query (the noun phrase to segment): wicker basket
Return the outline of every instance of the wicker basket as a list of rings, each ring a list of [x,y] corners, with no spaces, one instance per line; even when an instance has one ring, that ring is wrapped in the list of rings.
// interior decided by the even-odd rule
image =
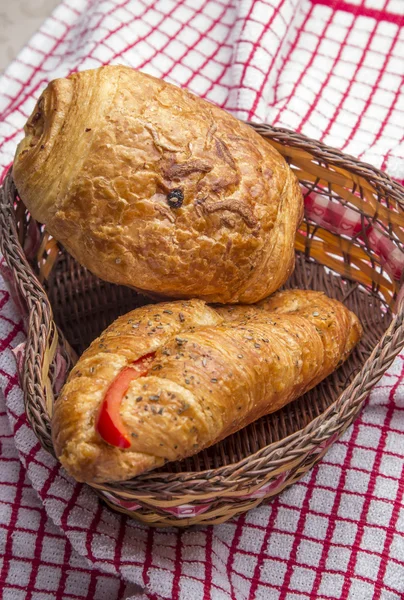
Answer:
[[[348,361],[316,388],[278,412],[263,418],[198,455],[125,482],[93,486],[97,493],[113,508],[155,526],[206,524],[223,522],[260,504],[297,480],[321,458],[330,446],[346,429],[358,414],[369,391],[391,364],[404,343],[403,302],[399,294],[404,264],[404,189],[382,172],[301,135],[264,125],[252,126],[284,155],[297,174],[305,195],[306,216],[296,240],[296,269],[286,286],[320,290],[342,301],[359,316],[364,327],[364,337]],[[21,377],[28,420],[44,448],[53,453],[49,417],[57,390],[57,357],[62,356],[69,364],[115,317],[149,301],[131,289],[112,285],[97,279],[74,260],[30,216],[18,196],[9,173],[3,185],[0,214],[1,249],[12,272],[17,289],[27,305],[29,316],[25,363]]]

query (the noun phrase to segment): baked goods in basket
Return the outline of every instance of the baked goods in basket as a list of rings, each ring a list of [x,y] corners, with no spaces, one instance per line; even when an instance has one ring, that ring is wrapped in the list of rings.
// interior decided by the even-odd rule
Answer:
[[[275,411],[313,387],[345,360],[361,336],[361,327],[357,317],[340,303],[319,292],[292,290],[278,293],[256,306],[210,307],[200,300],[180,301],[141,307],[117,319],[86,351],[73,369],[55,405],[52,427],[54,445],[57,455],[68,472],[78,480],[92,483],[125,480],[174,460],[189,456],[229,435],[265,414]]]
[[[199,297],[211,302],[232,303],[237,302],[252,303],[265,297],[280,287],[294,268],[294,234],[302,217],[302,197],[296,178],[282,156],[253,129],[212,104],[163,81],[124,66],[105,66],[51,82],[41,96],[25,127],[25,137],[18,146],[13,167],[13,176],[21,198],[35,219],[46,224],[48,230],[82,264],[102,279],[130,286],[161,297],[180,298]]]

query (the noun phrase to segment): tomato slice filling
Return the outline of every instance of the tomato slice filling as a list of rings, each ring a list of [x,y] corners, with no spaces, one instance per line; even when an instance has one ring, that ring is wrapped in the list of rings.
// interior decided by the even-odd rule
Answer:
[[[140,358],[121,370],[112,382],[107,390],[100,409],[96,425],[96,429],[105,442],[113,446],[124,448],[129,448],[131,445],[131,438],[122,420],[120,413],[120,408],[124,397],[132,381],[147,374],[156,354],[150,353]]]

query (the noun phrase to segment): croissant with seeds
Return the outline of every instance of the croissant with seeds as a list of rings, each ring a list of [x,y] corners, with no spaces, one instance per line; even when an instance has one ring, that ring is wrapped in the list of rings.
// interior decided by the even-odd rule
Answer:
[[[78,480],[92,483],[124,480],[193,454],[233,433],[264,415],[275,411],[315,386],[345,360],[361,337],[361,326],[357,317],[340,303],[319,292],[292,290],[278,293],[257,305],[211,308],[201,300],[179,301],[141,307],[117,319],[86,351],[73,369],[55,405],[52,428],[55,451],[66,470]]]

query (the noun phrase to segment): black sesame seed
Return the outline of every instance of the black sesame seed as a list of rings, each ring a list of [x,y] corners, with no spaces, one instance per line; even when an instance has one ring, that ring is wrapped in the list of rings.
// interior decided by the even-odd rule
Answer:
[[[180,407],[177,411],[177,414],[180,415],[184,412],[188,410],[190,407],[191,406],[187,403],[183,401],[182,404],[181,409]]]

